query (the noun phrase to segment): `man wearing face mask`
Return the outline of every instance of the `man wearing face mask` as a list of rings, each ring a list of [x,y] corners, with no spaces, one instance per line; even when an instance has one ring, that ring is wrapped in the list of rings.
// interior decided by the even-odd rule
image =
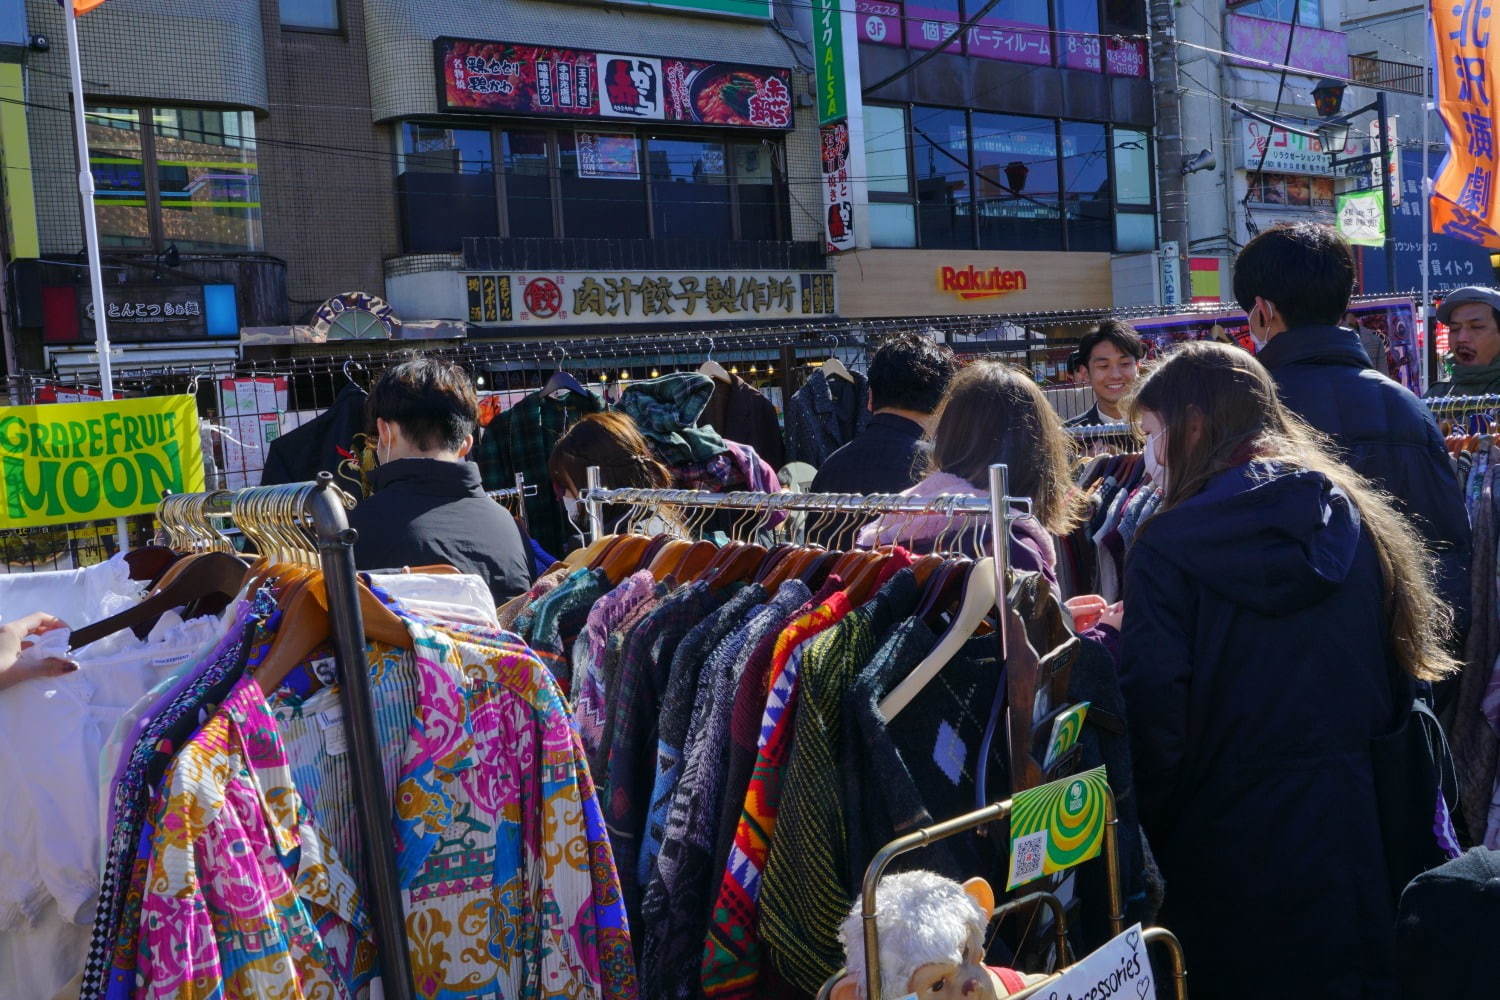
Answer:
[[[478,399],[466,372],[449,362],[423,357],[404,362],[386,371],[371,390],[366,412],[377,436],[378,467],[373,474],[374,493],[349,514],[350,525],[360,533],[354,552],[358,569],[371,570],[444,564],[485,579],[498,606],[530,587],[526,547],[513,516],[484,492],[478,467],[468,459],[478,424]]]
[[[1310,424],[1332,438],[1350,466],[1394,497],[1440,563],[1439,583],[1442,596],[1454,608],[1457,649],[1467,628],[1470,600],[1471,531],[1452,465],[1432,415],[1410,390],[1375,371],[1355,331],[1338,325],[1347,308],[1354,287],[1355,267],[1349,244],[1331,227],[1310,223],[1277,225],[1260,233],[1243,248],[1234,264],[1234,298],[1249,316],[1250,333],[1259,346],[1257,356],[1271,374],[1284,403]]]

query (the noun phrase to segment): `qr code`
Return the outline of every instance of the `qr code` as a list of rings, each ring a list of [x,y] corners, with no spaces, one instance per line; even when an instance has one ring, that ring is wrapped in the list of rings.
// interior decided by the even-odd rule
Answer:
[[[1013,850],[1011,884],[1018,884],[1042,877],[1044,873],[1043,865],[1047,843],[1047,830],[1043,829],[1031,834],[1020,837],[1014,841]]]

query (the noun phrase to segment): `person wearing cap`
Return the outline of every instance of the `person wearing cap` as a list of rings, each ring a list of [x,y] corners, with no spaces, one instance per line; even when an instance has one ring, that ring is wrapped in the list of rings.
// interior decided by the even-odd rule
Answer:
[[[1439,591],[1454,612],[1453,648],[1461,649],[1469,618],[1471,535],[1468,518],[1449,455],[1432,414],[1410,390],[1376,371],[1354,330],[1338,325],[1348,308],[1355,281],[1354,257],[1347,241],[1330,226],[1303,223],[1272,226],[1248,242],[1235,260],[1233,296],[1247,314],[1250,334],[1260,347],[1257,356],[1271,374],[1283,402],[1313,427],[1332,438],[1345,462],[1395,499],[1399,509],[1410,519],[1439,563]]]
[[[1448,295],[1437,309],[1437,319],[1448,327],[1454,365],[1450,381],[1433,383],[1426,394],[1428,398],[1451,396],[1476,396],[1500,393],[1500,291],[1486,287],[1471,286],[1458,289]]]

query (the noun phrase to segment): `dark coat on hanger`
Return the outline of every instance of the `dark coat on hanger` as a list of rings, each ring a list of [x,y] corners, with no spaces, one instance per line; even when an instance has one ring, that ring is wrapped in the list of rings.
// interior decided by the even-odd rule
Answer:
[[[1264,997],[1267,956],[1275,956],[1275,977],[1301,996],[1367,998],[1395,996],[1391,960],[1395,915],[1377,812],[1369,741],[1396,728],[1395,685],[1377,553],[1347,497],[1320,474],[1256,464],[1233,467],[1210,480],[1203,492],[1145,523],[1130,552],[1125,571],[1121,683],[1127,706],[1141,819],[1166,884],[1162,923],[1178,934],[1191,961],[1194,997]]]
[[[361,571],[443,564],[480,576],[487,583],[497,606],[526,591],[530,585],[530,555],[513,517],[503,506],[486,495],[477,466],[471,462],[420,458],[397,460],[377,468],[372,476],[376,492],[349,515],[350,524],[360,533],[355,548],[356,565]]]
[[[1394,497],[1440,562],[1439,591],[1455,612],[1455,648],[1461,649],[1469,617],[1471,538],[1469,522],[1448,453],[1432,415],[1408,389],[1374,371],[1354,331],[1338,327],[1309,326],[1286,330],[1272,339],[1257,357],[1270,371],[1283,402],[1314,427],[1333,438],[1349,465]]]
[[[699,420],[701,424],[713,427],[722,437],[750,445],[774,469],[779,470],[786,462],[786,450],[776,408],[768,398],[738,375],[731,374],[729,384],[715,380],[713,393]]]
[[[306,423],[271,442],[265,458],[260,485],[276,485],[311,481],[321,470],[334,474],[336,482],[358,500],[364,492],[359,483],[340,476],[339,466],[349,456],[357,454],[355,436],[366,430],[366,391],[350,383],[340,391],[330,408]]]
[[[866,428],[872,416],[868,408],[868,380],[861,372],[851,372],[853,383],[837,376],[831,377],[820,370],[813,373],[785,405],[787,453],[788,460],[808,463],[817,468],[835,451],[852,440]]]

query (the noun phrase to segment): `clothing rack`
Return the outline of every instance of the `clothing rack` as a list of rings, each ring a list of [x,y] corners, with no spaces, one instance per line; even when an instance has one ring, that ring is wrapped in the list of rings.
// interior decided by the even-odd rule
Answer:
[[[267,526],[274,533],[308,538],[319,556],[326,593],[344,717],[347,721],[357,818],[365,854],[366,892],[378,949],[383,995],[390,1000],[410,1000],[414,995],[405,928],[406,924],[391,833],[392,808],[385,782],[365,654],[365,635],[353,549],[358,534],[349,526],[345,510],[351,503],[349,497],[333,485],[332,475],[323,471],[315,482],[168,497],[158,509],[158,517],[169,531],[191,531],[196,527],[181,516],[188,510],[204,517],[227,518],[241,525]]]
[[[1467,411],[1476,411],[1500,408],[1500,393],[1474,396],[1444,396],[1424,400],[1429,409],[1437,415],[1444,415],[1448,410]]]
[[[524,500],[537,495],[538,489],[535,485],[527,486],[523,472],[515,475],[515,487],[490,491],[486,494],[495,502],[506,503],[516,500],[516,520],[525,537],[530,538],[530,528]]]
[[[1072,437],[1077,438],[1126,437],[1134,437],[1136,432],[1131,424],[1122,422],[1096,425],[1089,425],[1063,428]]]
[[[704,491],[630,488],[604,489],[598,466],[587,468],[586,488],[580,496],[588,515],[589,541],[594,542],[604,535],[603,507],[606,503],[623,505],[753,511],[763,513],[795,511],[867,515],[890,514],[936,514],[964,517],[988,516],[994,554],[998,619],[996,628],[1002,663],[1007,651],[1006,601],[1009,571],[1009,524],[1018,516],[1013,509],[1020,508],[1020,517],[1030,514],[1030,499],[1008,496],[1008,467],[1002,463],[989,466],[990,497],[954,496],[919,498],[894,494],[823,494],[738,492],[715,494]]]

